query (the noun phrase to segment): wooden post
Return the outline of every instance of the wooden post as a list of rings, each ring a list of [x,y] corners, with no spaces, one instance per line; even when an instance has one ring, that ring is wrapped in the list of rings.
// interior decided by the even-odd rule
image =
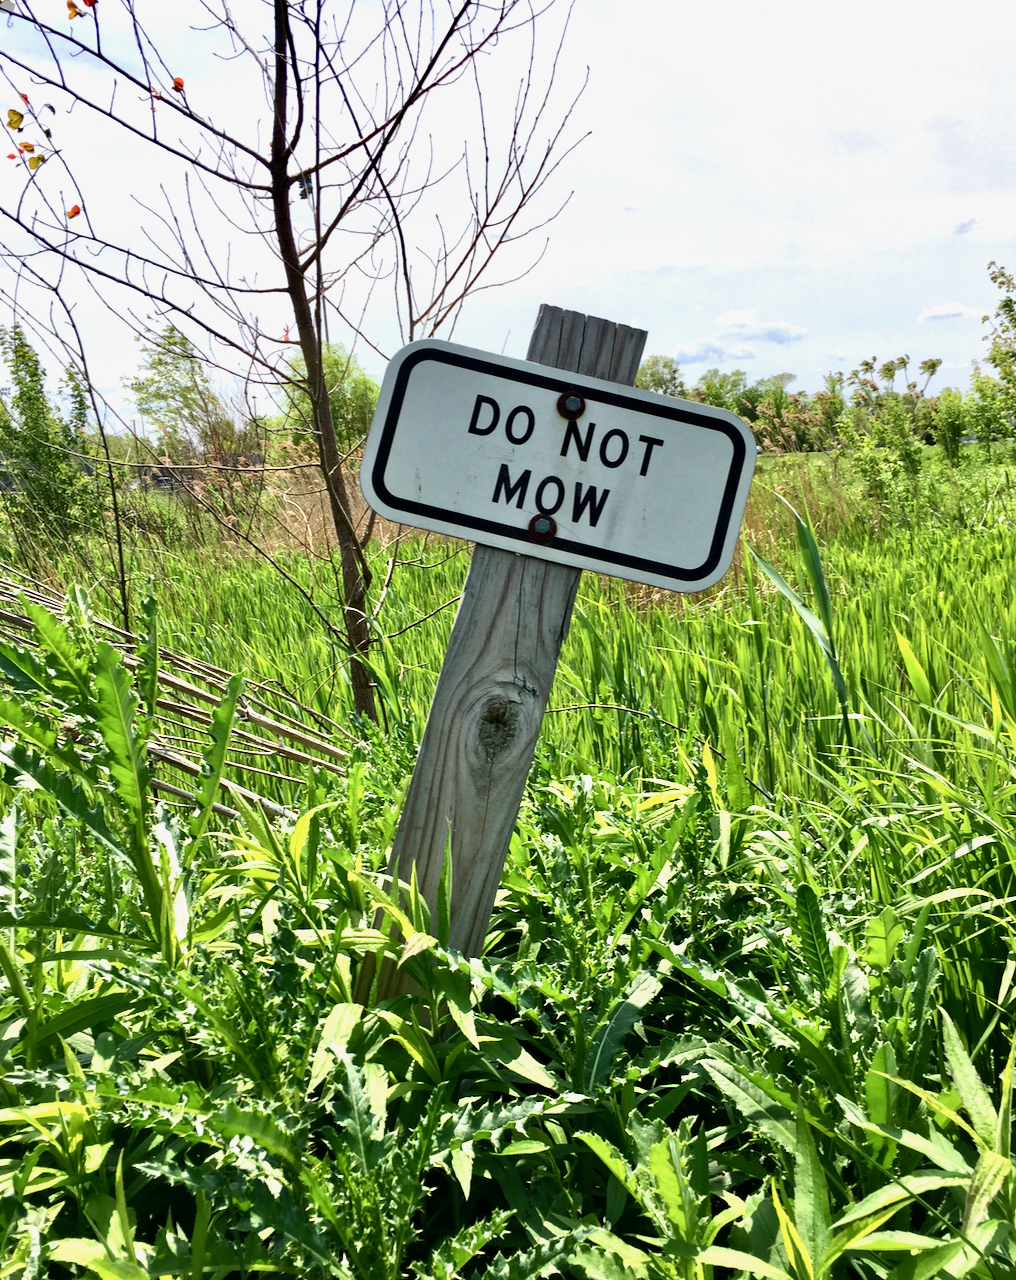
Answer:
[[[408,882],[414,865],[420,890],[436,922],[439,883],[450,833],[453,878],[449,946],[471,956],[481,952],[562,644],[567,633],[581,570],[478,544],[475,549],[393,847],[390,874]],[[526,359],[565,371],[633,385],[644,347],[646,332],[543,304],[531,338]],[[379,974],[377,999],[391,998],[412,988],[407,976],[388,961]],[[365,1003],[374,978],[374,965],[364,960],[355,998]]]

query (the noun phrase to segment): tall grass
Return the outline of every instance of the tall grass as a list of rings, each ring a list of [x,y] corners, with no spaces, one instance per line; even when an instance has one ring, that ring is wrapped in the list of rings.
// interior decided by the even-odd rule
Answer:
[[[376,910],[396,912],[379,879],[445,647],[468,558],[437,539],[401,543],[373,658],[385,725],[355,723],[341,656],[311,603],[312,565],[290,556],[288,585],[260,560],[179,554],[157,582],[163,644],[284,688],[354,731],[348,770],[271,783],[299,820],[216,816],[209,803],[236,691],[221,711],[197,814],[145,806],[137,783],[147,722],[108,650],[94,647],[81,611],[66,637],[38,622],[54,689],[11,686],[21,746],[6,745],[0,859],[3,941],[0,1218],[4,1273],[144,1277],[272,1271],[294,1276],[573,1277],[915,1277],[1011,1274],[1016,1192],[1011,1163],[1016,755],[1015,534],[1005,517],[1000,472],[978,516],[971,496],[897,523],[852,517],[820,540],[781,503],[730,581],[704,597],[679,599],[586,575],[564,650],[483,957],[469,962],[446,951],[420,903],[398,923],[423,993],[374,1009],[352,1001],[357,965],[388,940],[373,928]]]

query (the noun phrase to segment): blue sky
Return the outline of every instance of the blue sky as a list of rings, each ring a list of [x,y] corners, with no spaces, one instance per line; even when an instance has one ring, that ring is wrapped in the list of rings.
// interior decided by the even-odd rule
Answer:
[[[945,362],[934,386],[966,385],[972,359],[984,356],[982,317],[996,300],[985,268],[992,258],[1016,270],[1016,82],[1010,53],[1016,42],[1016,6],[990,0],[968,11],[933,0],[860,0],[848,7],[792,0],[728,0],[721,6],[657,0],[575,0],[554,86],[563,102],[590,77],[572,119],[572,137],[590,134],[564,162],[534,213],[540,218],[571,196],[547,232],[544,256],[525,278],[479,294],[466,305],[453,337],[470,346],[522,356],[541,301],[647,328],[647,353],[676,356],[691,383],[709,367],[743,368],[751,378],[794,372],[798,388],[817,389],[826,370],[851,369],[863,358],[938,357]],[[55,138],[89,175],[88,205],[115,243],[145,242],[143,205],[164,211],[160,183],[179,208],[180,173],[79,110],[55,116]],[[256,119],[235,63],[218,63],[186,23],[199,12],[194,0],[168,6],[149,6],[198,109],[243,130]],[[94,374],[113,401],[137,360],[129,332],[82,292],[78,318],[96,336]],[[490,58],[486,111],[493,124],[509,113],[518,85],[519,49],[509,41]],[[464,135],[476,148],[476,121],[450,96],[436,102],[426,127],[452,158]],[[386,355],[401,344],[391,311],[382,298],[374,307],[370,335]],[[501,264],[508,277],[530,262],[542,235]],[[551,11],[542,57],[547,57],[567,8],[562,0]],[[12,201],[23,180],[10,165],[0,197]],[[384,360],[364,346],[357,351],[369,371],[381,374]],[[252,240],[238,233],[229,252],[242,264]],[[224,261],[226,232],[209,237],[210,253]],[[288,315],[262,317],[282,333]],[[372,0],[358,0],[360,14],[371,16]]]
[[[1016,8],[991,0],[971,8],[907,0],[834,6],[787,0],[698,5],[643,0],[633,5],[577,0],[564,65],[574,71],[588,63],[591,81],[578,113],[592,135],[566,164],[561,180],[575,195],[555,225],[545,260],[524,282],[475,302],[455,336],[474,343],[521,355],[539,301],[553,302],[647,328],[649,352],[677,356],[691,381],[712,365],[743,368],[752,378],[785,371],[797,373],[797,387],[817,388],[826,369],[850,369],[864,357],[943,358],[936,386],[966,384],[972,359],[984,356],[981,317],[995,307],[986,265],[992,258],[1016,268],[1016,78],[1012,69]]]

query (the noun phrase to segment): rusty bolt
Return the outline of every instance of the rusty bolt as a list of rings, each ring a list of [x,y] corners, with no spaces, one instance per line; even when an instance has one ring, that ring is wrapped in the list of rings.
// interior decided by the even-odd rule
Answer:
[[[531,519],[528,525],[528,531],[532,539],[536,542],[542,544],[548,543],[555,537],[557,530],[556,522],[549,516],[542,514],[538,514]]]
[[[578,419],[585,411],[585,402],[582,396],[575,392],[566,392],[559,397],[557,403],[557,411],[564,418],[571,420]]]

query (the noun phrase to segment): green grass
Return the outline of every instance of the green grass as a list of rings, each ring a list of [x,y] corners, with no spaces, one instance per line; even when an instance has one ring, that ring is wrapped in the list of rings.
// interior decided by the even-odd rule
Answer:
[[[482,959],[449,954],[421,905],[399,922],[422,993],[381,1007],[352,1000],[362,957],[392,945],[377,924],[395,913],[379,882],[455,609],[412,626],[460,592],[468,557],[433,539],[403,543],[373,650],[385,727],[354,723],[345,673],[320,615],[261,560],[183,552],[161,563],[157,592],[163,645],[284,688],[356,732],[347,772],[271,783],[275,798],[305,813],[298,822],[156,808],[141,799],[147,720],[79,610],[65,636],[38,619],[41,667],[8,644],[1,657],[11,688],[0,838],[1,1265],[9,1275],[435,1277],[828,1277],[1011,1276],[1016,1208],[1011,1145],[1016,757],[1016,537],[1007,515],[1007,461],[934,472],[894,510],[872,507],[836,458],[767,463],[759,478],[813,516],[820,546],[778,499],[758,490],[748,540],[814,612],[814,625],[747,551],[729,580],[703,598],[675,598],[586,575],[564,650]],[[327,567],[288,557],[285,569],[328,616]],[[211,746],[203,794],[210,797],[221,759]]]

